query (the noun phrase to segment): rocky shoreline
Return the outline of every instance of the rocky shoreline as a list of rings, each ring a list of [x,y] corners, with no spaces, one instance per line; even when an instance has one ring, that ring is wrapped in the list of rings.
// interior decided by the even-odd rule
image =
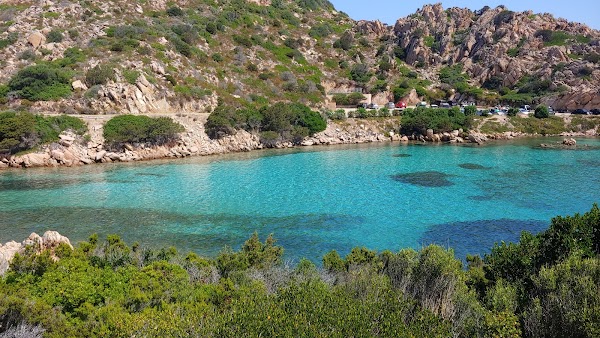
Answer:
[[[97,163],[126,162],[213,155],[235,152],[245,152],[267,148],[261,142],[259,136],[242,130],[233,135],[217,140],[210,139],[205,132],[202,119],[190,114],[172,117],[186,127],[186,132],[182,133],[180,140],[174,143],[158,146],[150,146],[143,144],[124,144],[121,149],[113,149],[105,147],[102,135],[102,125],[88,122],[90,128],[91,140],[86,142],[82,138],[70,133],[61,134],[58,142],[45,145],[37,151],[17,156],[15,155],[0,159],[0,169],[17,168],[72,166],[87,165]],[[394,126],[397,121],[393,119],[377,120],[348,119],[340,122],[329,122],[326,130],[304,139],[299,146],[307,146],[353,144],[380,142],[419,142],[460,144],[465,143],[482,144],[490,140],[509,140],[515,138],[537,136],[516,132],[508,132],[493,134],[484,134],[476,131],[468,132],[461,130],[455,130],[449,133],[435,133],[430,128],[425,135],[400,135],[394,131]],[[274,148],[290,148],[298,146],[288,142],[279,142],[273,145]],[[567,137],[591,135],[570,133],[559,135]]]

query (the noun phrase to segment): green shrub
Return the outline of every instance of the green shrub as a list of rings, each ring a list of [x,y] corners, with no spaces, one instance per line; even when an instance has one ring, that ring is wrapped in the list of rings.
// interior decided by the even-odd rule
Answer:
[[[450,109],[442,109],[420,108],[412,110],[405,110],[402,117],[401,124],[401,132],[404,134],[409,135],[413,133],[425,134],[428,129],[433,129],[435,133],[448,132],[460,129],[468,130],[472,122],[472,117],[462,113],[457,107]]]
[[[356,92],[355,93],[347,94],[335,94],[333,97],[333,101],[335,101],[336,105],[343,106],[355,106],[362,101],[366,99],[366,98],[362,93]]]
[[[513,116],[513,117],[517,115],[519,113],[519,109],[512,107],[508,109],[507,115],[509,116]]]
[[[8,37],[4,39],[0,39],[0,50],[13,44],[18,41],[18,34],[15,32],[11,32],[13,33],[9,33]]]
[[[75,47],[71,47],[71,48],[66,49],[63,54],[64,58],[68,59],[63,62],[70,64],[74,64],[78,62],[82,62],[85,61],[86,57],[85,53],[80,49]]]
[[[45,117],[25,112],[5,112],[0,114],[0,153],[6,152],[11,153],[15,153],[19,151],[30,149],[39,145],[59,140],[59,134],[64,131],[69,130],[79,135],[83,135],[87,130],[87,125],[80,119],[65,115]]]
[[[354,37],[352,33],[348,31],[347,31],[342,34],[342,35],[339,40],[337,40],[333,43],[333,47],[336,48],[342,49],[346,51],[350,50],[353,47],[354,43]]]
[[[353,65],[350,71],[350,79],[362,84],[369,82],[373,74],[369,71],[369,67],[365,64],[360,63],[362,64],[357,64]]]
[[[234,35],[233,37],[233,41],[238,45],[239,45],[243,46],[247,48],[251,48],[253,44],[251,40],[251,39],[246,36],[238,35]]]
[[[42,101],[57,100],[69,96],[72,90],[70,81],[71,77],[69,73],[63,69],[54,67],[45,64],[41,64],[27,67],[21,70],[9,81],[8,86],[10,90],[15,92],[21,98],[33,101]]]
[[[313,26],[309,31],[309,36],[310,36],[316,39],[326,37],[330,35],[333,31],[331,27],[328,23],[323,23]]]
[[[549,116],[549,112],[548,107],[541,105],[537,107],[536,108],[534,112],[534,117],[539,119],[544,118],[548,118]]]
[[[227,135],[233,135],[238,130],[243,129],[252,132],[261,132],[261,139],[265,139],[269,145],[273,145],[273,141],[278,140],[300,142],[302,138],[326,129],[326,122],[320,114],[299,103],[277,103],[271,106],[265,106],[259,110],[249,109],[235,109],[221,105],[217,107],[209,117],[205,127],[207,133],[212,139],[220,138]],[[275,138],[272,138],[273,133],[279,135]],[[270,132],[263,137],[263,132]]]
[[[113,68],[109,65],[105,64],[101,64],[89,69],[86,73],[85,80],[86,84],[90,87],[96,85],[103,85],[110,81],[114,81],[115,77]]]
[[[135,84],[140,75],[139,71],[131,69],[127,69],[123,70],[123,76],[126,80],[127,82],[131,84]]]
[[[476,115],[477,111],[477,107],[473,105],[469,105],[464,108],[464,115],[467,116],[472,116]]]
[[[56,29],[52,29],[46,36],[47,40],[47,42],[55,43],[59,43],[63,41],[64,38],[62,33],[60,30]]]
[[[177,139],[179,133],[185,130],[182,126],[171,119],[167,117],[151,118],[147,116],[135,115],[121,115],[110,119],[104,126],[103,135],[107,143],[117,145],[124,143],[139,143],[164,144]]]
[[[183,16],[184,14],[183,10],[179,7],[175,6],[170,6],[166,11],[167,15],[173,17]]]
[[[327,114],[327,118],[329,118],[331,120],[345,120],[347,117],[345,110],[341,109],[337,109],[339,110],[332,111],[328,111]]]

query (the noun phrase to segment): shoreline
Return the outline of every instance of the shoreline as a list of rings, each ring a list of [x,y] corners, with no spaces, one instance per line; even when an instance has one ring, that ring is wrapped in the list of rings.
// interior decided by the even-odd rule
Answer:
[[[240,153],[266,149],[286,149],[333,145],[379,143],[422,144],[470,144],[481,145],[491,141],[504,141],[525,138],[548,137],[562,137],[570,140],[574,137],[596,138],[600,137],[596,132],[565,132],[553,135],[530,134],[510,131],[501,133],[487,134],[476,131],[465,132],[458,130],[448,133],[435,133],[430,128],[425,135],[414,134],[409,136],[397,134],[392,129],[398,119],[390,118],[378,120],[366,119],[350,119],[339,122],[328,121],[326,130],[306,138],[299,144],[295,145],[290,142],[278,143],[273,147],[267,147],[262,144],[258,136],[242,130],[233,135],[216,140],[210,139],[205,132],[202,121],[198,124],[197,117],[183,115],[172,118],[187,128],[176,143],[154,146],[125,144],[121,150],[106,149],[101,136],[102,130],[101,126],[93,123],[97,118],[86,121],[90,127],[91,140],[86,144],[81,143],[74,134],[61,134],[59,141],[44,145],[39,150],[20,155],[14,155],[0,160],[0,171],[11,169],[22,169],[40,167],[77,167],[100,163],[123,162],[140,162],[161,159],[172,159],[202,156],[212,156],[230,153]]]

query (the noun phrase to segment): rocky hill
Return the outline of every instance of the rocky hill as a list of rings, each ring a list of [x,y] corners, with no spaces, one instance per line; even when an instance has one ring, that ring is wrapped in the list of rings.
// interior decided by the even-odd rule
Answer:
[[[179,113],[210,112],[220,103],[235,107],[258,106],[277,101],[299,101],[315,108],[333,107],[331,94],[358,91],[373,95],[373,102],[381,103],[403,99],[411,103],[422,100],[476,101],[482,104],[508,103],[515,105],[542,102],[558,109],[595,108],[600,105],[600,33],[584,25],[553,18],[550,14],[516,13],[502,7],[473,11],[459,8],[443,9],[441,5],[428,5],[409,17],[398,20],[394,27],[375,22],[353,20],[324,0],[191,0],[136,2],[121,0],[102,1],[92,0],[8,0],[0,4],[0,110],[21,109],[35,111],[92,114],[115,113]]]

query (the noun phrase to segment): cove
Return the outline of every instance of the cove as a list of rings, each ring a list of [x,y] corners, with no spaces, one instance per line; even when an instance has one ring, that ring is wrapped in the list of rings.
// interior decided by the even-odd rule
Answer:
[[[57,230],[75,242],[87,239],[90,234],[118,234],[131,244],[135,241],[150,247],[176,246],[181,252],[191,251],[213,257],[226,245],[237,249],[256,230],[263,240],[270,232],[284,248],[286,258],[295,260],[305,257],[319,263],[323,254],[334,249],[344,256],[355,246],[395,250],[408,247],[417,248],[432,243],[453,247],[461,260],[468,253],[487,253],[494,242],[517,240],[521,230],[537,232],[545,229],[553,216],[587,212],[600,198],[599,139],[578,139],[578,144],[589,145],[586,151],[539,149],[539,144],[555,141],[545,138],[498,142],[480,146],[464,145],[424,146],[389,144],[332,146],[260,151],[178,160],[165,160],[140,163],[97,165],[75,168],[11,170],[0,173],[0,242],[23,239],[34,231]]]

